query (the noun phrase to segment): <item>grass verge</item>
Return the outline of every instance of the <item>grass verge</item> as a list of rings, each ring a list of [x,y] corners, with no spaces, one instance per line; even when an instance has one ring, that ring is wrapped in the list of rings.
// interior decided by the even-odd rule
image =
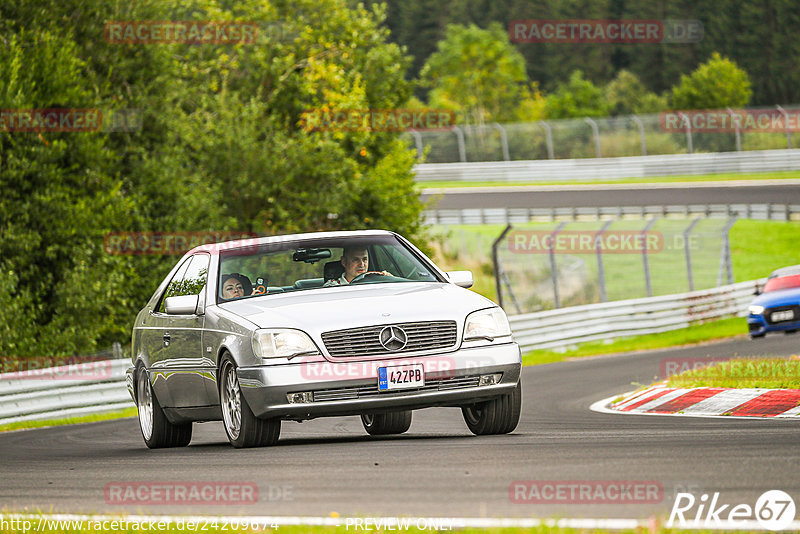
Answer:
[[[99,414],[94,414],[56,419],[29,421],[22,421],[0,425],[0,432],[36,428],[41,428],[73,424],[95,422],[137,416],[137,410],[134,406],[123,410],[116,411]]]
[[[740,358],[719,362],[710,362],[710,365],[695,369],[688,370],[668,378],[667,385],[671,387],[690,388],[703,387],[746,388],[790,389],[800,389],[800,358],[795,356],[791,359],[771,358]]]
[[[743,336],[747,329],[745,318],[729,318],[657,334],[652,334],[622,338],[609,343],[601,341],[582,343],[571,349],[562,351],[550,350],[535,350],[523,355],[523,365],[533,365],[558,362],[568,359],[598,355],[619,353],[691,345],[738,336]]]
[[[763,173],[725,173],[706,175],[687,175],[650,177],[644,178],[636,177],[613,179],[593,180],[529,181],[516,182],[502,181],[481,181],[477,182],[445,181],[417,182],[417,189],[440,188],[457,188],[507,186],[533,186],[556,185],[562,186],[577,185],[624,184],[646,184],[661,183],[694,182],[736,181],[741,180],[753,181],[764,180],[800,179],[800,171],[776,171]]]

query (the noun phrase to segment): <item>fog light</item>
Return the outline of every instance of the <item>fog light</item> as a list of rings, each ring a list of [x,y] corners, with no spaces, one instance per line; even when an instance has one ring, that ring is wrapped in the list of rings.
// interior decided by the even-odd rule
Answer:
[[[479,386],[483,386],[494,385],[500,382],[503,373],[494,373],[496,374],[481,375],[479,379]]]
[[[309,403],[313,402],[313,392],[301,392],[299,393],[291,393],[287,394],[287,399],[290,404],[294,404]]]

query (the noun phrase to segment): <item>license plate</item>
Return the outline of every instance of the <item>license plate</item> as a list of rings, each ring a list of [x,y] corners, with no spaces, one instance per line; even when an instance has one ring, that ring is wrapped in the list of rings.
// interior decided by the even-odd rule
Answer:
[[[772,322],[778,322],[792,320],[794,317],[794,310],[786,310],[784,311],[779,311],[771,313],[771,318]]]
[[[409,365],[391,366],[378,368],[378,390],[382,391],[420,387],[424,385],[424,368],[422,364],[411,364]]]

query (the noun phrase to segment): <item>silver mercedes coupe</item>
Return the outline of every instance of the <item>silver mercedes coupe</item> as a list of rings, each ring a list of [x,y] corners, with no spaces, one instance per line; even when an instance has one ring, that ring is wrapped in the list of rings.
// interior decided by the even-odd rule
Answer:
[[[132,365],[127,371],[127,386],[138,409],[142,437],[149,448],[188,446],[194,422],[222,421],[230,443],[236,448],[271,445],[278,441],[282,420],[302,421],[318,417],[359,415],[369,435],[400,434],[410,429],[412,410],[438,406],[460,407],[468,429],[476,435],[511,433],[518,424],[522,399],[520,379],[521,355],[504,311],[491,301],[471,291],[472,275],[469,271],[444,272],[407,240],[394,232],[373,230],[276,236],[200,246],[183,255],[136,317],[132,333]]]

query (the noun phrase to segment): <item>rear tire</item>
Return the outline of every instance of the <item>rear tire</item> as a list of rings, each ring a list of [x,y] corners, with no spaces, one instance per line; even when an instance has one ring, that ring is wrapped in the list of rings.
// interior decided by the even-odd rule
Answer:
[[[751,339],[756,339],[763,338],[765,335],[765,333],[761,333],[763,334],[758,334],[752,335],[751,333]]]
[[[247,404],[246,399],[242,396],[235,364],[229,355],[224,361],[220,369],[219,382],[221,408],[225,430],[231,445],[236,448],[243,448],[267,446],[276,444],[280,435],[281,420],[276,418],[266,419],[257,418]]]
[[[512,432],[517,426],[520,418],[522,398],[521,387],[521,382],[518,383],[514,390],[510,393],[492,400],[462,407],[462,412],[465,422],[472,433],[476,435],[505,434]]]
[[[136,393],[140,427],[144,441],[148,448],[154,449],[159,448],[187,446],[191,442],[192,432],[192,423],[173,424],[168,421],[153,391],[145,368],[141,364],[137,370]]]
[[[362,424],[369,435],[380,435],[401,434],[407,431],[410,427],[412,420],[412,411],[410,410],[392,412],[377,414],[367,414],[361,415]]]

